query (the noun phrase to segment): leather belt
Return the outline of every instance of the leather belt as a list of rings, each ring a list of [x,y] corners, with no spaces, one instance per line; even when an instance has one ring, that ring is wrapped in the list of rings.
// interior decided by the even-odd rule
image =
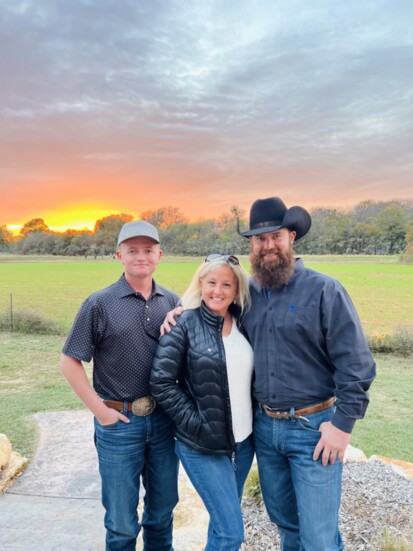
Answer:
[[[151,396],[139,398],[132,402],[127,402],[111,400],[103,400],[103,403],[108,407],[124,413],[125,403],[127,404],[127,411],[132,413],[137,416],[145,416],[151,414],[155,410],[156,406],[156,402]]]
[[[331,407],[334,403],[337,398],[333,397],[323,402],[319,403],[303,408],[295,410],[296,409],[292,408],[293,412],[293,417],[291,414],[291,410],[278,411],[273,409],[269,407],[264,404],[261,404],[262,409],[266,414],[272,418],[279,419],[287,419],[303,417],[303,416],[323,411]]]

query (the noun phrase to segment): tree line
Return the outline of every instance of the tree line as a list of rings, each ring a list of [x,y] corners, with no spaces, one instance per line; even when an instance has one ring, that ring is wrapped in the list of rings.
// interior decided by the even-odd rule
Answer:
[[[368,200],[359,203],[351,209],[327,208],[315,208],[311,210],[312,227],[309,233],[296,244],[296,252],[302,254],[390,254],[413,253],[413,200],[378,201]],[[249,242],[237,233],[237,219],[242,230],[248,228],[248,218],[244,210],[236,206],[230,207],[229,212],[212,219],[201,219],[191,223],[177,207],[169,206],[143,212],[141,218],[155,225],[159,231],[164,254],[199,256],[206,255],[212,251],[236,254],[249,254]],[[0,251],[18,254],[41,254],[95,257],[115,254],[117,236],[123,224],[134,219],[132,215],[121,213],[108,216],[96,221],[93,231],[69,229],[63,233],[51,231],[42,218],[35,218],[24,224],[18,236],[13,236],[5,225],[0,225]]]

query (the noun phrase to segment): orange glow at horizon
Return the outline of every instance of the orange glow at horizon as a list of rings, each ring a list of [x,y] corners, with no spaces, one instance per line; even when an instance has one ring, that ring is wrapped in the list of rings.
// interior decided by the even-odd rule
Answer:
[[[97,221],[105,217],[115,214],[118,214],[122,211],[117,208],[113,208],[103,207],[97,210],[96,206],[90,207],[83,206],[78,208],[73,207],[62,210],[45,212],[28,219],[21,223],[6,225],[13,235],[19,235],[21,229],[25,223],[34,218],[42,218],[50,230],[56,232],[63,233],[69,229],[76,230],[88,230],[93,231]],[[126,214],[134,214],[130,212]]]

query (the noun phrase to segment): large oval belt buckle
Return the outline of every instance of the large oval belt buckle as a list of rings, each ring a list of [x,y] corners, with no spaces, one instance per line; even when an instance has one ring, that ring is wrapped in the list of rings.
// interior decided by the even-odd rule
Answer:
[[[155,410],[156,404],[152,397],[142,397],[132,402],[132,413],[137,416],[145,416],[150,414]]]

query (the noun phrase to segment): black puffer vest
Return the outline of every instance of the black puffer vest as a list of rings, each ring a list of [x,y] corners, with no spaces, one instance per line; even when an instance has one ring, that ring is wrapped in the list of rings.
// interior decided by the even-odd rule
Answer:
[[[222,336],[222,329],[224,318],[211,313],[203,302],[200,308],[185,311],[180,317],[176,318],[177,325],[173,328],[172,332],[161,337],[155,356],[151,377],[151,392],[156,401],[173,420],[176,438],[193,449],[207,453],[232,455],[235,445],[232,427],[231,411],[225,354]],[[231,313],[236,317],[232,306]]]

